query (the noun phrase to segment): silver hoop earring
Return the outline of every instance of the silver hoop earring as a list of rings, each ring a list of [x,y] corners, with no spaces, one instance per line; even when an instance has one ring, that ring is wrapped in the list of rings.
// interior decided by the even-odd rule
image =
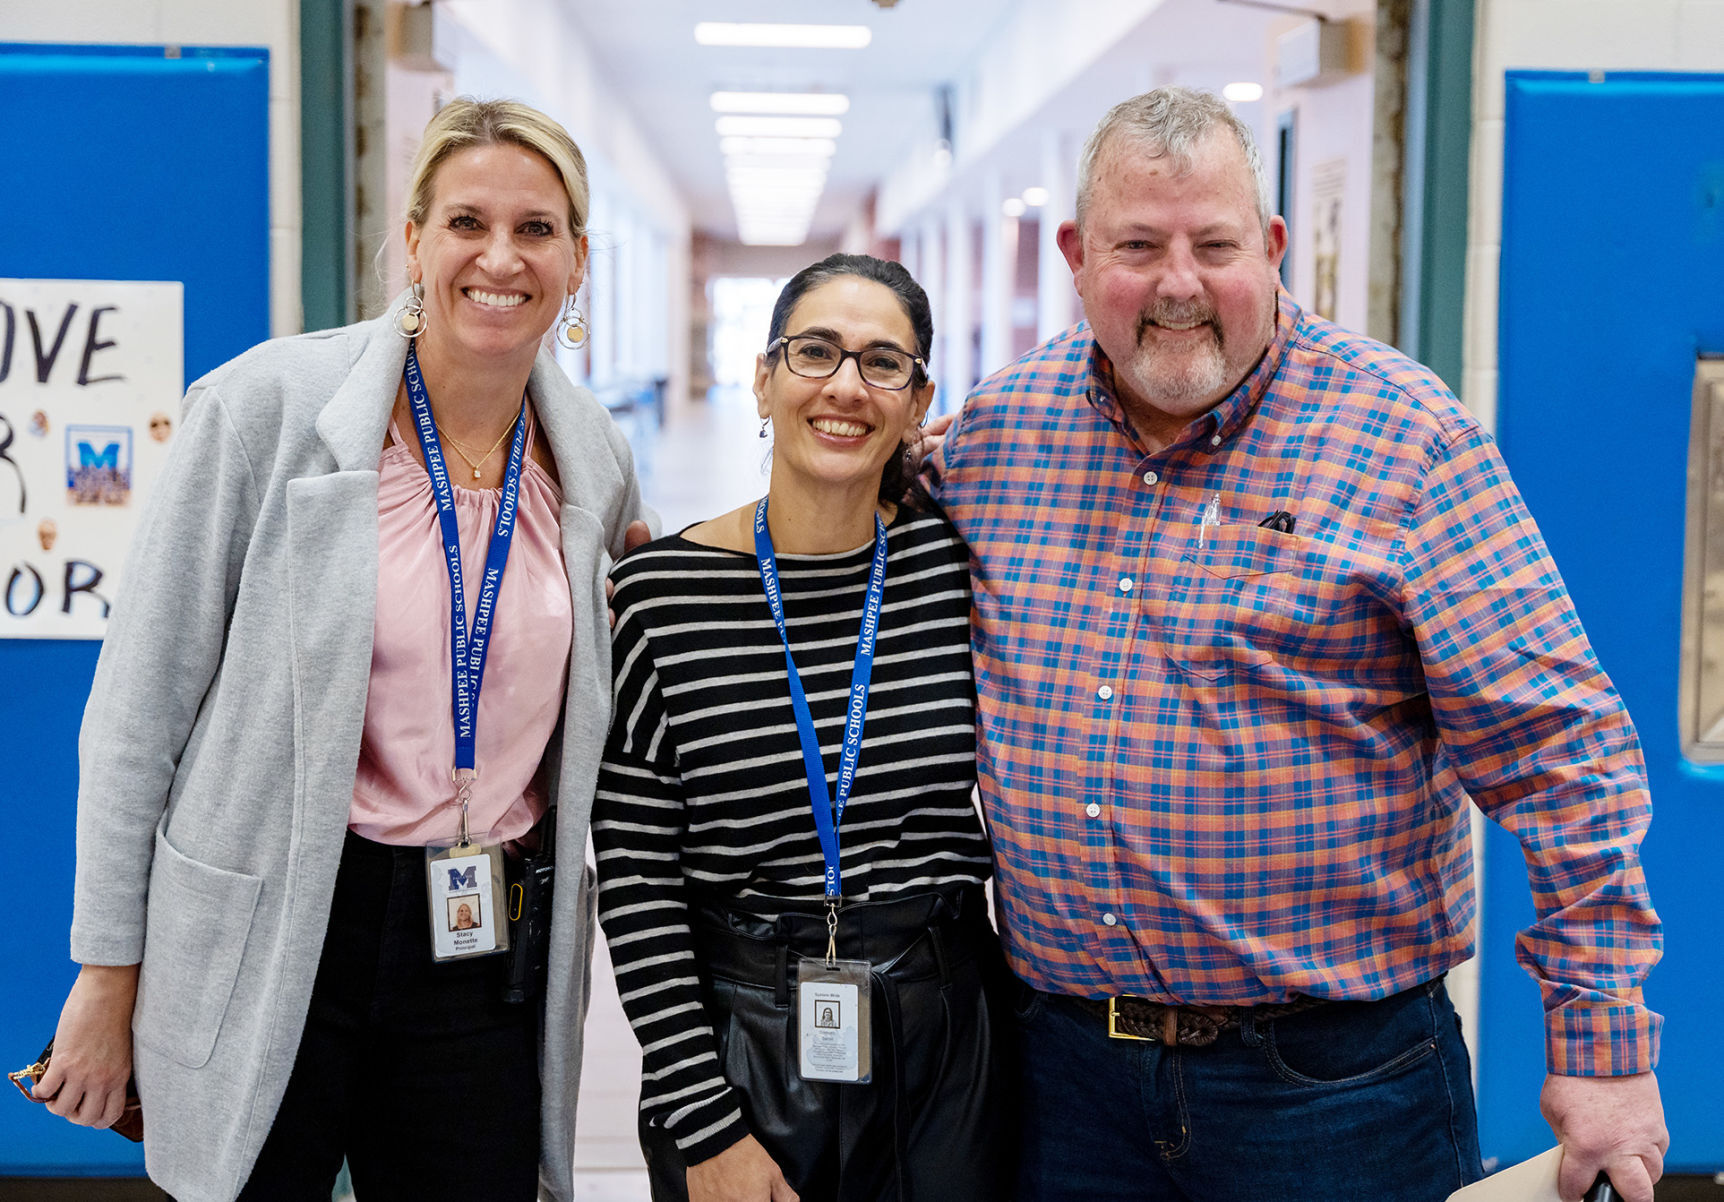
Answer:
[[[586,317],[575,301],[575,297],[571,293],[556,326],[556,339],[559,345],[571,350],[578,350],[588,342],[589,330]]]
[[[409,297],[403,305],[396,313],[394,320],[394,327],[397,333],[410,341],[417,339],[425,330],[427,323],[424,313],[424,290],[421,282],[415,281],[410,284]]]

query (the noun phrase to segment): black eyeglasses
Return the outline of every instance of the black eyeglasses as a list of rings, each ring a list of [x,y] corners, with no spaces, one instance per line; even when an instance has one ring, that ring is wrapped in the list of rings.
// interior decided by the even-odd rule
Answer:
[[[854,359],[863,382],[870,386],[888,390],[902,390],[911,384],[919,371],[926,372],[923,359],[891,346],[873,346],[857,351],[847,350],[827,339],[816,335],[782,336],[765,348],[769,357],[781,347],[785,349],[785,362],[790,371],[805,378],[825,379],[834,375],[846,359]]]

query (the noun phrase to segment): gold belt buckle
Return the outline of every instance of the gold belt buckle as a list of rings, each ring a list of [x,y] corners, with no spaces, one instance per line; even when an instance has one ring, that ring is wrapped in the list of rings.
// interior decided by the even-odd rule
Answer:
[[[1135,995],[1121,995],[1117,997],[1110,996],[1108,1000],[1108,1022],[1107,1031],[1109,1038],[1142,1042],[1155,1042],[1150,1037],[1135,1035],[1120,1028],[1117,1004],[1121,997],[1127,997]]]

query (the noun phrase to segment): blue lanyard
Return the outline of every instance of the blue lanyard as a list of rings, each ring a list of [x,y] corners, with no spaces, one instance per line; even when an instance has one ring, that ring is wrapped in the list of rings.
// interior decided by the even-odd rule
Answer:
[[[415,424],[436,501],[451,592],[452,711],[455,739],[455,768],[470,778],[460,795],[464,807],[475,765],[477,708],[494,622],[496,603],[515,530],[525,434],[525,398],[516,425],[493,532],[489,542],[479,594],[470,632],[467,619],[458,527],[452,487],[414,348],[410,343],[404,375]]]
[[[876,513],[874,551],[858,644],[853,667],[836,795],[829,792],[819,741],[791,650],[783,608],[774,551],[767,525],[767,501],[764,497],[757,505],[754,521],[755,548],[766,597],[784,647],[788,678],[814,819],[825,863],[825,901],[835,904],[841,896],[838,831],[852,788],[868,700],[886,569],[887,537],[885,524]]]

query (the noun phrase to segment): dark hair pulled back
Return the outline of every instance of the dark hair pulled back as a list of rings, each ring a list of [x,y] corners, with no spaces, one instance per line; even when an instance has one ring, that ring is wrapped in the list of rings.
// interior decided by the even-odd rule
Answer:
[[[930,305],[926,293],[901,263],[860,254],[834,254],[799,271],[783,287],[773,308],[768,337],[769,345],[783,336],[791,313],[804,296],[829,282],[844,277],[854,277],[881,284],[894,294],[911,324],[916,341],[915,352],[926,365],[931,359],[933,327]],[[899,452],[892,455],[883,466],[879,500],[899,505],[908,500],[916,472],[910,461],[913,444],[901,442]],[[926,372],[918,366],[909,388],[920,388],[928,382]],[[781,350],[773,350],[768,362],[775,362]]]

